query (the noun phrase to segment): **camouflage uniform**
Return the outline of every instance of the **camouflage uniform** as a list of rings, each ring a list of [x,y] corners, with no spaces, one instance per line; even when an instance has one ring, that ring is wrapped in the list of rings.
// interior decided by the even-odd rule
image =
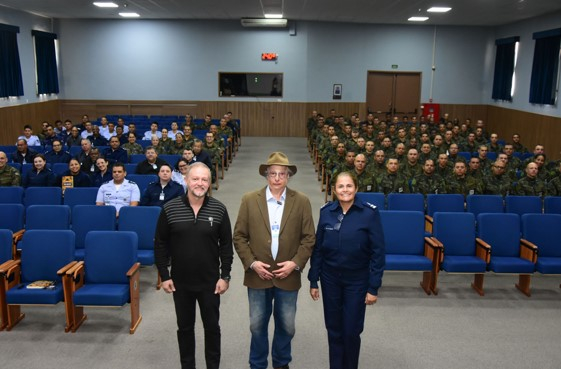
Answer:
[[[437,156],[433,153],[431,152],[428,154],[426,154],[422,152],[419,152],[419,157],[418,162],[422,165],[424,164],[426,160],[430,159],[434,161],[436,165]]]
[[[214,164],[218,163],[219,165],[221,162],[221,157],[222,151],[218,144],[214,141],[210,147],[206,142],[203,145],[202,149],[207,152],[208,152],[211,158],[211,162]]]
[[[358,192],[376,192],[377,190],[377,184],[373,174],[365,170],[360,174],[358,174],[355,169],[354,173],[356,176],[358,180]]]
[[[428,194],[446,194],[446,186],[444,181],[442,177],[437,174],[433,174],[429,176],[424,173],[421,173],[414,178],[411,183],[411,189],[413,193],[421,193],[426,196]]]
[[[373,174],[376,180],[383,174],[387,172],[387,169],[385,163],[379,164],[375,161],[368,165],[367,166],[366,170]]]
[[[557,176],[547,183],[546,195],[549,196],[561,196],[561,176]]]
[[[475,178],[468,176],[461,178],[457,177],[456,175],[452,175],[447,181],[447,193],[458,194],[463,194],[464,196],[476,194],[482,194],[483,190],[480,183]]]
[[[188,146],[184,143],[178,145],[177,142],[176,142],[169,147],[168,152],[169,154],[176,155],[182,155],[184,150],[187,148],[190,148],[190,146]]]
[[[435,161],[435,174],[437,174],[443,178],[445,180],[446,180],[453,175],[453,164],[449,160],[445,168],[441,168],[439,164]]]
[[[142,146],[137,143],[133,143],[132,145],[131,143],[127,143],[121,146],[125,151],[126,149],[128,156],[136,154],[143,154],[144,152],[144,150]]]
[[[335,168],[336,166],[344,164],[345,160],[346,154],[340,155],[338,153],[334,153],[329,156],[325,163],[326,169],[332,172]]]
[[[513,195],[524,196],[538,196],[543,197],[546,193],[546,185],[544,181],[538,178],[532,179],[526,176],[518,181],[513,191]]]
[[[408,181],[402,174],[396,173],[391,174],[386,171],[386,172],[381,175],[377,178],[378,186],[378,192],[382,192],[386,195],[390,193],[409,193]]]
[[[226,136],[230,139],[232,139],[233,135],[233,132],[231,128],[227,126],[223,128],[220,126],[217,127],[217,133],[221,136],[219,137]]]
[[[20,186],[21,184],[21,177],[20,172],[16,169],[6,164],[4,168],[0,169],[0,186]]]
[[[399,168],[399,172],[407,179],[410,180],[421,174],[423,171],[421,166],[418,162],[414,165],[410,165],[407,161],[402,164],[401,164]]]
[[[503,174],[499,176],[493,174],[489,174],[483,178],[484,190],[484,194],[495,195],[500,195],[505,196],[510,194],[512,188],[510,179],[508,174]]]

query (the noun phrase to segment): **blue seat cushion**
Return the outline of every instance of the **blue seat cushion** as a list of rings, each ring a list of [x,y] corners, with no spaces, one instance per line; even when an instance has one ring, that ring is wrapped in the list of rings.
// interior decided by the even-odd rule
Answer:
[[[128,284],[86,284],[74,292],[74,303],[78,306],[123,306],[129,301],[130,293]]]
[[[430,271],[432,268],[432,262],[427,257],[419,255],[406,255],[386,254],[385,259],[386,261],[385,270],[395,270],[418,271]]]
[[[517,273],[530,274],[535,271],[535,264],[530,261],[523,259],[519,257],[504,257],[492,256],[489,265],[489,269],[497,273]]]
[[[142,266],[143,265],[153,265],[155,261],[154,258],[154,251],[152,250],[138,250],[138,262],[140,262]]]
[[[445,256],[441,266],[442,269],[448,272],[465,273],[484,273],[486,270],[486,265],[485,261],[475,256]]]
[[[561,274],[561,257],[538,257],[538,260],[536,264],[536,270],[543,274]]]
[[[83,248],[75,249],[75,259],[78,261],[83,261],[85,257],[85,249]]]
[[[64,300],[62,283],[58,283],[53,289],[28,289],[24,286],[32,282],[24,283],[22,288],[14,287],[6,292],[6,298],[7,304],[16,305],[35,304],[54,305]]]

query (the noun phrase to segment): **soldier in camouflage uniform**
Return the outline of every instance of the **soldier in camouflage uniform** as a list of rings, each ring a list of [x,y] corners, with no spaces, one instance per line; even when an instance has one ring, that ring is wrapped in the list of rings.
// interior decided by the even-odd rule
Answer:
[[[435,156],[431,149],[431,145],[428,143],[422,143],[421,147],[418,160],[421,165],[423,165],[426,160],[430,159],[434,161],[436,161],[436,154]]]
[[[443,144],[443,138],[440,134],[436,134],[433,140],[433,145],[432,150],[435,155],[439,155],[443,153],[446,154],[446,148]]]
[[[382,192],[386,195],[390,193],[410,193],[409,189],[408,180],[402,175],[398,173],[399,165],[399,161],[395,158],[388,158],[386,165],[386,172],[381,175],[377,180],[378,184],[378,192]]]
[[[505,162],[501,160],[497,160],[492,164],[490,173],[484,177],[483,183],[484,185],[484,194],[496,195],[500,195],[505,196],[510,194],[511,190],[511,180],[506,172],[507,167]]]
[[[528,150],[520,141],[520,135],[516,133],[512,135],[512,144],[515,151],[523,154],[528,152]]]
[[[423,165],[423,172],[414,178],[411,183],[411,188],[413,193],[421,193],[426,196],[428,194],[446,194],[446,186],[444,180],[439,175],[434,173],[435,167],[434,160],[428,158]]]
[[[219,126],[217,131],[220,136],[220,137],[225,136],[227,136],[227,140],[229,144],[231,144],[233,140],[233,132],[231,128],[227,126],[227,121],[225,118],[221,118],[220,121],[220,126]]]
[[[557,172],[557,176],[552,179],[547,183],[546,194],[548,196],[561,196],[561,161],[558,165]]]
[[[491,161],[487,158],[488,148],[486,145],[481,145],[478,149],[478,155],[480,163],[480,169],[483,173],[487,173],[490,169],[491,163]]]
[[[21,186],[21,176],[19,171],[11,166],[7,165],[8,160],[7,156],[4,152],[0,151],[0,186]]]
[[[513,191],[514,195],[523,196],[538,196],[543,197],[546,193],[546,186],[545,182],[538,178],[538,166],[535,162],[530,162],[527,166],[525,170],[526,176],[520,179],[517,183]]]
[[[465,196],[476,194],[482,194],[483,190],[481,186],[481,183],[472,177],[466,175],[466,164],[462,162],[456,162],[454,165],[454,173],[447,181],[447,193],[453,193],[462,194]]]
[[[384,152],[386,157],[389,157],[395,154],[395,151],[392,145],[391,139],[388,137],[384,137],[381,142],[381,148]]]
[[[363,153],[365,156],[367,160],[367,165],[371,165],[374,161],[375,149],[375,145],[373,141],[370,140],[365,143],[365,150]]]
[[[218,144],[215,140],[214,135],[210,132],[205,133],[205,142],[203,146],[203,150],[209,153],[213,167],[217,162],[221,167],[223,150]]]
[[[454,163],[457,161],[461,161],[466,162],[466,160],[464,156],[460,155],[458,155],[459,149],[458,145],[455,143],[451,143],[448,149],[448,154],[449,162]]]
[[[372,174],[366,170],[366,157],[362,154],[358,154],[355,158],[354,165],[354,169],[353,173],[356,175],[358,182],[358,192],[376,192],[377,188],[376,182]]]
[[[444,153],[442,153],[438,155],[437,164],[435,168],[435,173],[439,175],[445,180],[446,180],[453,175],[453,172],[454,164],[448,161],[448,156]]]
[[[399,170],[402,175],[409,180],[411,180],[418,175],[422,173],[423,170],[421,165],[418,161],[418,152],[415,148],[410,148],[407,153],[407,159],[400,166]]]
[[[467,171],[467,175],[472,177],[476,179],[478,181],[482,182],[484,177],[485,176],[483,175],[488,173],[483,173],[480,163],[480,158],[478,157],[472,157],[469,162],[468,165]]]
[[[137,154],[143,154],[144,150],[142,146],[137,143],[136,142],[136,137],[134,133],[129,132],[128,135],[128,142],[120,147],[126,150],[129,157],[132,155]]]
[[[511,172],[517,173],[515,172],[520,169],[521,164],[521,160],[517,157],[513,155],[514,153],[514,149],[512,145],[512,144],[507,143],[503,148],[503,153],[507,155],[508,161],[507,172],[511,176]]]
[[[376,151],[374,156],[374,160],[372,163],[368,164],[367,170],[372,173],[376,180],[384,173],[387,171],[385,162],[386,158],[384,151],[380,149]]]
[[[176,141],[172,143],[168,149],[168,153],[174,155],[182,155],[184,150],[189,146],[185,143],[183,139],[183,135],[178,133],[176,137]]]
[[[406,149],[404,144],[402,143],[398,143],[395,148],[394,154],[390,156],[393,158],[396,158],[401,166],[406,162]]]
[[[490,138],[490,140],[488,144],[488,148],[489,152],[493,152],[497,154],[497,155],[502,152],[503,152],[503,147],[498,142],[498,134],[494,133],[491,133]]]
[[[335,167],[344,163],[345,161],[346,154],[347,150],[345,148],[345,144],[341,143],[338,143],[337,146],[335,153],[331,153],[325,162],[326,171],[327,170],[331,173],[332,173]]]
[[[356,153],[352,151],[347,151],[346,153],[345,160],[344,162],[335,166],[332,171],[331,184],[333,186],[335,182],[334,183],[334,178],[335,180],[337,174],[344,171],[351,172],[354,170],[354,162],[356,157]]]

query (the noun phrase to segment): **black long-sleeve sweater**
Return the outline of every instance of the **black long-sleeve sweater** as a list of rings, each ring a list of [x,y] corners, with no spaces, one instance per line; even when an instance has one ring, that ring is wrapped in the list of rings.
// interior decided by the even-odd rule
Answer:
[[[216,283],[219,279],[230,275],[233,259],[232,236],[231,225],[226,207],[219,201],[211,197],[206,198],[196,217],[186,195],[171,200],[165,204],[159,218],[156,231],[155,246],[155,262],[163,281],[172,279],[176,288],[197,291],[215,287]],[[168,268],[168,263],[171,257],[171,276]]]

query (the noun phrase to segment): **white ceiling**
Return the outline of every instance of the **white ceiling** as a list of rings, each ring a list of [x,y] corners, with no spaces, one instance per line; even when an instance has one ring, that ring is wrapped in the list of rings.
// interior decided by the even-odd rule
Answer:
[[[561,0],[555,0],[126,0],[112,0],[121,6],[116,9],[104,9],[95,7],[92,0],[0,0],[0,5],[52,18],[119,18],[118,13],[126,7],[126,11],[133,11],[139,13],[142,19],[238,19],[245,17],[263,17],[264,12],[282,9],[283,16],[289,20],[392,24],[406,24],[409,17],[416,15],[427,15],[426,10],[432,6],[448,6],[454,8],[447,14],[429,14],[430,19],[422,24],[451,25],[494,26],[507,24],[555,12],[561,11]]]

